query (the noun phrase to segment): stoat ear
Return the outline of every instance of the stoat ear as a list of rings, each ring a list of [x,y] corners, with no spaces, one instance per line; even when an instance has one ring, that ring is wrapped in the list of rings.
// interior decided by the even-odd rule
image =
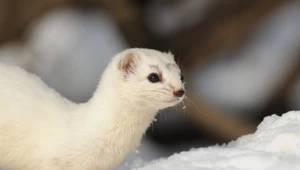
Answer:
[[[167,53],[167,55],[170,60],[174,60],[174,54],[169,50]]]
[[[137,61],[139,57],[136,53],[132,52],[127,53],[125,56],[124,55],[121,59],[118,64],[118,69],[124,72],[125,73],[132,72],[135,67],[136,67],[137,63]]]

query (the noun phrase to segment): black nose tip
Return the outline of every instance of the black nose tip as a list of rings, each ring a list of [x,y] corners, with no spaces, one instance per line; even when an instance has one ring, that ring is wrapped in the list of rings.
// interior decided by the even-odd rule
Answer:
[[[182,97],[185,93],[185,91],[181,89],[182,90],[175,91],[173,92],[176,97]]]

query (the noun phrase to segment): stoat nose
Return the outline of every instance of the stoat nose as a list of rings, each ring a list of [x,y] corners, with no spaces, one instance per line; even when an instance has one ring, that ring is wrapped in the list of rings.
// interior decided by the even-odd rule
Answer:
[[[173,94],[177,97],[182,97],[185,93],[186,92],[182,89],[181,89],[177,91],[173,91]]]

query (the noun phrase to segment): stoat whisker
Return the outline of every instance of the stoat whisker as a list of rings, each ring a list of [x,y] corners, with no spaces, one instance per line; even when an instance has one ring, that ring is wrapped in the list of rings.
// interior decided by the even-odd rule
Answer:
[[[163,110],[161,110],[161,112],[160,110],[158,114],[160,115],[161,122],[163,123]]]
[[[204,113],[200,111],[200,110],[194,102],[193,102],[187,95],[185,99],[189,102],[196,108],[199,113],[204,114]]]
[[[180,65],[180,60],[181,56],[182,48],[180,48],[178,56],[177,65],[181,66]]]
[[[167,122],[167,115],[166,115],[164,110],[162,110],[163,112],[162,111],[163,114],[162,115]]]
[[[151,129],[151,132],[154,132],[154,128],[153,123],[152,121],[150,125]]]
[[[184,116],[186,116],[186,106],[183,100],[181,102],[182,106],[183,105],[182,109],[184,110]]]

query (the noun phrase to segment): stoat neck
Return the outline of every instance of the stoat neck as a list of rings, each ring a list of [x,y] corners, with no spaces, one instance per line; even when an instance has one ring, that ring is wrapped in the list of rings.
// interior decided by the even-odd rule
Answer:
[[[75,142],[77,153],[76,157],[84,157],[88,164],[98,164],[101,160],[101,166],[105,165],[105,169],[113,165],[120,162],[126,155],[129,152],[139,143],[144,133],[151,123],[157,111],[145,107],[126,102],[126,99],[123,99],[113,91],[99,89],[94,93],[96,93],[89,103],[86,104],[82,109],[73,125],[74,135],[72,140],[73,144]]]

